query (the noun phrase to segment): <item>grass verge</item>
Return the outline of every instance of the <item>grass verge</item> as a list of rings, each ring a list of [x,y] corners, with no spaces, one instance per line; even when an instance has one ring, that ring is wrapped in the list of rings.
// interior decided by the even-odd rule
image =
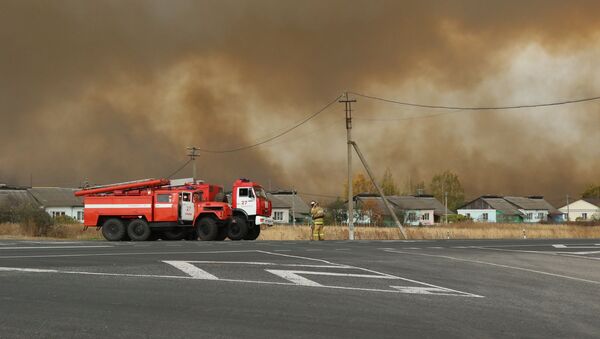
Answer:
[[[585,239],[600,238],[600,226],[571,225],[527,224],[498,224],[458,223],[454,224],[425,227],[406,227],[409,238],[417,240],[428,239],[521,239],[525,236],[530,239],[559,239],[574,238]],[[101,233],[94,228],[84,230],[82,224],[54,224],[46,233],[46,237],[35,236],[40,233],[30,224],[2,223],[0,227],[0,239],[57,239],[80,240],[103,240]],[[279,225],[262,230],[259,240],[310,240],[310,226],[285,226]],[[399,229],[392,227],[355,227],[355,238],[359,240],[397,240],[402,239]],[[325,226],[325,240],[348,240],[348,228],[344,226]]]

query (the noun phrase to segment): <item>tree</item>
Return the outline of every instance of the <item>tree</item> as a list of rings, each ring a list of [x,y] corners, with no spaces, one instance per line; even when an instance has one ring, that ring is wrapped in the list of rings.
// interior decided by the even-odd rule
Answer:
[[[352,181],[353,195],[356,195],[362,193],[375,193],[376,190],[370,179],[363,174],[359,173],[354,176]],[[344,190],[343,194],[344,198],[348,199],[348,186],[346,182],[344,185]]]
[[[464,202],[464,191],[460,182],[459,178],[456,174],[449,171],[444,172],[433,176],[430,186],[430,191],[434,196],[436,198],[443,203],[445,194],[447,192],[448,209],[455,210]]]
[[[600,185],[589,185],[586,189],[581,195],[582,198],[596,198],[600,199]]]
[[[386,168],[386,170],[381,181],[380,186],[385,196],[396,195],[400,194],[399,193],[399,189],[393,178],[392,174],[389,168]]]

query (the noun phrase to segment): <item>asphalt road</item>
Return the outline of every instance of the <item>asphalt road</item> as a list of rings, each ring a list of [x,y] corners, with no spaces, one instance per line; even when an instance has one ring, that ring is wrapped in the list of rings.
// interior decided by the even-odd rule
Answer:
[[[478,337],[565,337],[600,337],[600,240],[424,241],[289,242],[285,241],[211,242],[42,242],[0,240],[0,338],[61,337],[185,338],[194,337],[307,338],[330,337]]]

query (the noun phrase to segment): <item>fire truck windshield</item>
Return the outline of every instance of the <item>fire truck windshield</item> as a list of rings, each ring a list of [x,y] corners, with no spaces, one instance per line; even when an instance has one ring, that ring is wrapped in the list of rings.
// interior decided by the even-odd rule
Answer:
[[[264,198],[266,199],[267,197],[265,192],[263,188],[261,187],[254,187],[254,190],[257,197]]]

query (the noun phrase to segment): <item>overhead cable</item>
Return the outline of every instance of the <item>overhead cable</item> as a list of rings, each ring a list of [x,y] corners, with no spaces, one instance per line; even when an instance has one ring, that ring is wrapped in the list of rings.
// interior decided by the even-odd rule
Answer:
[[[280,137],[294,130],[299,127],[308,122],[323,112],[332,105],[337,102],[341,95],[340,95],[327,104],[323,107],[314,113],[308,116],[302,120],[298,123],[288,128],[283,131],[268,138],[262,141],[247,145],[229,149],[218,150],[210,149],[204,149],[200,148],[199,151],[209,153],[228,153],[240,151],[250,149],[262,145]]]
[[[505,110],[527,108],[545,107],[552,106],[556,106],[591,101],[599,100],[600,96],[590,97],[568,100],[545,103],[531,104],[508,105],[492,106],[483,106],[479,107],[475,106],[454,106],[436,105],[416,103],[403,101],[384,98],[353,92],[348,92],[348,93],[365,98],[391,103],[407,106],[416,107],[437,109],[460,110]]]

